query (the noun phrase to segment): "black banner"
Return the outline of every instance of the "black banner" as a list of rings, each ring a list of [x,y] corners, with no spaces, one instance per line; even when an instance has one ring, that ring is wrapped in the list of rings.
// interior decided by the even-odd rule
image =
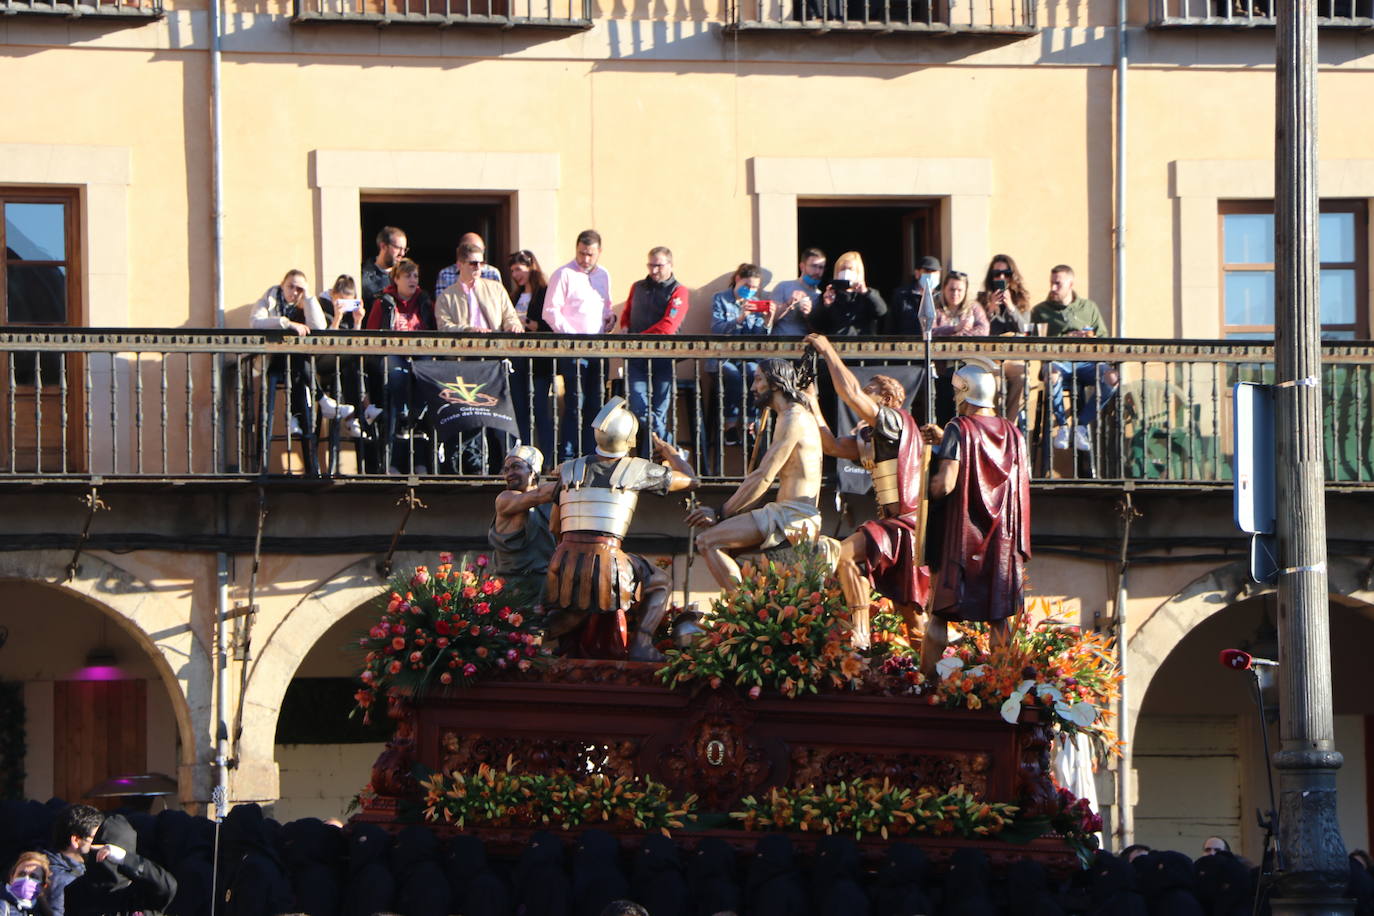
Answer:
[[[858,380],[861,387],[869,382],[875,375],[887,375],[902,384],[906,392],[906,401],[902,407],[911,412],[913,403],[919,393],[925,369],[919,365],[890,365],[885,366],[850,366],[850,370]],[[837,488],[840,493],[859,494],[868,493],[872,488],[871,474],[859,464],[842,458],[837,460],[836,467],[838,479]],[[838,408],[836,422],[832,431],[836,437],[850,436],[858,421],[847,404],[837,398]]]
[[[501,360],[475,361],[457,361],[441,359],[415,360],[413,369],[417,392],[426,399],[439,442],[454,442],[463,434],[486,428],[503,431],[513,436],[518,436],[508,379],[507,363]]]

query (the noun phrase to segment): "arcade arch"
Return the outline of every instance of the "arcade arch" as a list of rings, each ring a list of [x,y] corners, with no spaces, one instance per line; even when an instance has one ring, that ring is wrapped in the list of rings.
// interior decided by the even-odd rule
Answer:
[[[178,800],[184,804],[209,797],[208,770],[198,758],[199,737],[209,735],[211,703],[211,656],[191,626],[194,582],[153,585],[98,555],[83,554],[75,577],[66,582],[66,567],[71,554],[60,551],[23,551],[0,553],[0,622],[10,633],[0,657],[6,677],[23,681],[28,723],[26,795],[45,795],[57,790],[72,794],[82,770],[65,759],[54,777],[56,741],[63,738],[63,710],[54,706],[64,695],[81,693],[72,685],[98,678],[132,685],[140,681],[161,685],[126,692],[124,701],[144,694],[146,706],[128,713],[137,720],[146,715],[146,765],[151,769],[173,769],[178,783]],[[87,665],[91,651],[113,649],[115,665],[98,671]]]

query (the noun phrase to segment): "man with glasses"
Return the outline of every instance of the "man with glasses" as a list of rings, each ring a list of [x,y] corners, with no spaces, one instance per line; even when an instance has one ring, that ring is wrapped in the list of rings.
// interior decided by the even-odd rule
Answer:
[[[435,286],[436,291],[442,292],[457,281],[462,265],[464,257],[461,251],[463,245],[474,244],[485,251],[485,243],[481,236],[474,232],[469,232],[460,237],[458,259],[456,263],[445,267],[439,272]],[[500,283],[502,278],[499,270],[494,266],[488,263],[484,263],[481,269],[482,278],[495,281]]]
[[[362,292],[362,302],[369,307],[392,282],[390,272],[397,262],[409,252],[406,234],[400,229],[387,225],[379,231],[376,238],[378,253],[374,259],[363,263],[361,272]]]
[[[809,315],[821,296],[821,281],[827,265],[826,254],[818,248],[808,247],[800,253],[798,279],[779,282],[769,298],[778,303],[779,307],[770,333],[774,336],[804,336],[810,333]]]
[[[625,333],[652,335],[672,335],[677,333],[689,308],[689,290],[674,277],[672,252],[666,247],[659,246],[650,250],[647,260],[648,276],[632,285],[620,318],[620,328]],[[646,431],[666,441],[674,441],[667,422],[675,380],[674,362],[671,358],[629,359],[627,369],[630,411],[641,420]],[[646,438],[643,449],[646,454],[650,440]]]
[[[52,827],[52,849],[45,851],[49,863],[50,881],[47,893],[50,912],[55,916],[65,916],[65,889],[85,873],[85,856],[92,851],[97,832],[104,818],[100,811],[90,806],[77,804],[67,806],[58,813]]]
[[[549,278],[543,315],[545,321],[556,334],[585,335],[611,333],[616,323],[610,292],[611,282],[608,271],[598,264],[602,242],[599,232],[588,228],[577,236],[575,259],[554,271]],[[604,360],[594,364],[586,358],[559,358],[556,369],[563,379],[564,388],[563,409],[560,415],[560,460],[569,460],[593,450],[595,445],[590,426],[593,408],[600,404],[604,385]]]

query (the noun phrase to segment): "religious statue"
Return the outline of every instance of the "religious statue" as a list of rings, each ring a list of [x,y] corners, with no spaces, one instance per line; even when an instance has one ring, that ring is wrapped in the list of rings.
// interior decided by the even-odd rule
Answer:
[[[702,530],[696,536],[696,548],[720,587],[728,592],[737,588],[741,576],[734,555],[751,550],[765,550],[818,536],[821,520],[817,502],[820,488],[822,454],[816,420],[809,409],[793,364],[783,359],[769,359],[759,363],[751,389],[757,408],[770,410],[777,417],[772,442],[755,469],[750,471],[719,513],[704,505],[693,510],[687,518],[689,524]],[[748,511],[766,493],[776,478],[780,484],[776,501]]]
[[[921,429],[927,443],[939,442],[940,461],[929,482],[930,497],[948,499],[943,554],[935,575],[920,665],[928,678],[935,678],[935,667],[947,644],[947,621],[980,621],[989,623],[993,645],[1005,644],[1010,634],[1010,618],[1023,608],[1024,566],[1030,555],[1029,463],[1025,440],[1014,423],[996,415],[997,378],[993,367],[970,361],[952,375],[957,415],[942,431],[933,424]]]
[[[888,376],[878,374],[862,387],[826,337],[812,333],[806,341],[825,360],[836,393],[861,421],[854,434],[837,438],[828,427],[813,392],[807,395],[825,454],[859,462],[871,475],[877,506],[877,519],[867,522],[840,544],[836,572],[850,613],[853,645],[865,649],[870,643],[870,598],[872,589],[891,600],[914,633],[919,629],[918,615],[928,601],[929,572],[921,563],[923,547],[921,502],[924,441],[916,420],[903,406],[907,394],[900,382]]]
[[[592,422],[596,453],[565,462],[557,469],[551,525],[558,542],[549,564],[545,597],[547,638],[560,640],[560,651],[569,656],[657,661],[661,656],[653,646],[653,634],[666,614],[672,579],[641,556],[621,550],[641,491],[663,494],[696,488],[698,477],[673,446],[654,435],[654,450],[669,466],[629,455],[638,433],[638,421],[626,407],[624,398],[616,397],[607,402]],[[633,646],[628,634],[634,625]]]
[[[507,487],[495,499],[495,514],[488,533],[493,559],[490,571],[516,586],[537,578],[541,585],[557,542],[550,528],[551,508],[555,487],[554,482],[538,483],[543,463],[542,453],[532,446],[522,445],[511,449],[500,468]]]

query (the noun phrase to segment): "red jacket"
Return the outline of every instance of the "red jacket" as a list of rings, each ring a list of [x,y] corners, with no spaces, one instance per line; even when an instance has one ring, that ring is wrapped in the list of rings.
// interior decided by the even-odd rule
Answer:
[[[633,283],[620,318],[620,326],[624,331],[634,328],[632,313],[638,301],[640,310],[645,310],[644,320],[652,322],[633,333],[664,335],[671,335],[677,332],[689,308],[689,290],[673,278],[671,290],[665,283],[659,291],[651,288],[652,281],[646,279]]]

